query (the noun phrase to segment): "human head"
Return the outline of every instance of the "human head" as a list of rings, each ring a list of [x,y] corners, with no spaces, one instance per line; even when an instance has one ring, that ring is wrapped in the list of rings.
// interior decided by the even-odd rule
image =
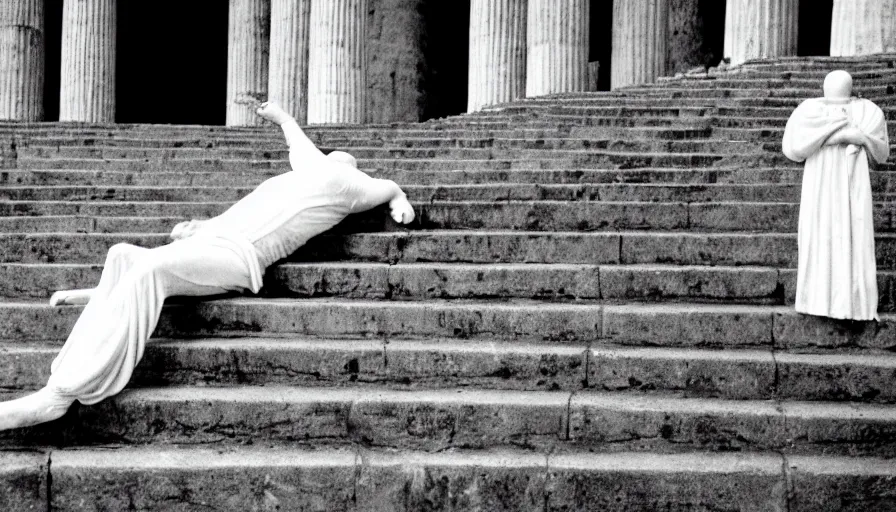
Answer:
[[[334,161],[346,164],[352,167],[357,168],[357,160],[350,154],[346,152],[340,151],[333,151],[326,156]]]
[[[852,93],[853,80],[851,76],[848,72],[841,70],[837,70],[829,73],[826,77],[824,83],[824,97],[830,99],[847,99],[851,97]]]

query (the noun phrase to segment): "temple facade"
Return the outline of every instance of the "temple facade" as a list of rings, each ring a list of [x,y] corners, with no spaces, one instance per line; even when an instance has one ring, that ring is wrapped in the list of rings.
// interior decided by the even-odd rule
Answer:
[[[889,0],[830,0],[812,3],[798,0],[472,0],[445,2],[434,0],[229,0],[218,7],[181,5],[172,1],[128,2],[117,0],[3,0],[0,4],[0,119],[24,121],[147,122],[248,125],[260,122],[240,98],[277,100],[304,124],[351,124],[418,120],[479,110],[490,105],[538,95],[612,88],[652,81],[658,76],[718,64],[723,57],[733,65],[756,58],[802,55],[854,56],[892,51],[896,48],[896,2]]]

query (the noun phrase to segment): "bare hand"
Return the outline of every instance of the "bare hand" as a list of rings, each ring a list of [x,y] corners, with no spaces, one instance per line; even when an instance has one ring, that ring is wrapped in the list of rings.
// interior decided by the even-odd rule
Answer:
[[[256,112],[259,116],[276,124],[281,125],[294,120],[292,117],[277,104],[272,102],[265,102],[260,104],[256,110]]]
[[[852,144],[861,146],[865,145],[865,140],[863,132],[857,128],[852,126],[848,126],[843,128],[832,135],[825,143],[825,145],[847,145]]]
[[[391,216],[397,223],[404,224],[410,224],[415,218],[415,213],[413,207],[407,199],[405,194],[401,194],[400,196],[389,202],[390,212]]]
[[[179,240],[187,238],[193,235],[201,225],[203,221],[194,220],[178,223],[172,230],[170,237],[173,240]]]

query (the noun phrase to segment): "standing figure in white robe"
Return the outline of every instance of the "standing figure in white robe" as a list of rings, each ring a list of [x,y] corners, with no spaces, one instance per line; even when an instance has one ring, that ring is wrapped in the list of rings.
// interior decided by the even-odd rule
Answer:
[[[259,115],[281,126],[289,147],[291,171],[267,180],[225,212],[209,220],[182,222],[172,232],[173,243],[150,249],[120,243],[109,249],[99,284],[95,289],[57,292],[51,299],[51,305],[87,304],[53,364],[47,385],[36,393],[0,404],[0,430],[29,426],[61,417],[75,400],[91,405],[120,392],[129,380],[158,321],[164,300],[172,296],[207,296],[233,291],[259,292],[265,268],[295,251],[313,237],[340,223],[347,216],[388,202],[393,219],[402,224],[414,221],[414,212],[403,191],[393,181],[373,178],[358,170],[353,156],[339,151],[326,156],[312,144],[293,118],[276,105],[265,102],[257,110]]]
[[[806,100],[794,111],[787,123],[783,140],[783,152],[789,159],[800,162],[805,161],[799,218],[798,239],[799,258],[795,308],[797,312],[838,319],[877,320],[878,299],[872,201],[868,158],[883,163],[889,156],[889,143],[885,118],[880,108],[868,100],[852,97],[852,78],[846,71],[834,71],[827,76],[824,83],[824,97]]]

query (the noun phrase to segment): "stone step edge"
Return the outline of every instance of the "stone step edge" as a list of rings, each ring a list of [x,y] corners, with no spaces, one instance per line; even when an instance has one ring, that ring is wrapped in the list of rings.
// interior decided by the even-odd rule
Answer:
[[[165,405],[188,404],[215,409],[226,404],[256,404],[275,403],[279,406],[294,405],[303,410],[319,410],[331,415],[333,409],[326,403],[342,408],[389,406],[385,404],[428,404],[450,408],[507,408],[519,410],[543,411],[558,419],[556,434],[569,437],[570,424],[575,422],[580,409],[595,409],[634,414],[673,412],[687,416],[705,417],[710,416],[760,418],[792,425],[796,421],[815,422],[827,419],[845,424],[862,421],[883,425],[896,425],[896,404],[873,404],[857,402],[807,401],[783,399],[741,400],[679,396],[673,392],[613,391],[588,390],[568,391],[532,391],[450,388],[414,390],[400,390],[377,386],[362,387],[292,386],[278,385],[244,386],[175,386],[126,389],[96,407],[103,410],[124,410],[130,407],[148,407],[161,411]],[[345,421],[350,423],[352,414],[348,411]],[[93,420],[102,424],[101,417]]]
[[[8,452],[0,454],[0,478],[7,480],[29,474],[29,495],[22,491],[22,498],[33,500],[34,507],[77,505],[102,498],[118,504],[133,503],[134,495],[147,506],[167,508],[179,502],[152,492],[154,481],[192,505],[220,500],[223,507],[239,502],[245,507],[259,504],[256,488],[265,488],[265,503],[314,508],[322,503],[354,510],[357,504],[372,505],[381,510],[420,506],[447,492],[462,504],[481,504],[511,510],[533,503],[555,510],[575,510],[590,502],[603,510],[648,509],[655,505],[690,507],[702,496],[714,505],[736,509],[749,502],[758,510],[813,509],[813,505],[837,506],[839,500],[858,495],[872,503],[877,496],[886,501],[888,484],[896,474],[896,462],[887,459],[822,456],[793,456],[771,452],[751,454],[689,452],[679,454],[574,452],[545,454],[507,450],[447,452],[391,451],[362,448],[230,447],[223,448],[154,446],[146,447],[115,446],[104,449],[53,449],[38,453]],[[242,473],[238,480],[256,485],[234,486],[234,472]],[[180,475],[174,488],[169,474]]]
[[[463,386],[467,389],[578,390],[613,391],[648,389],[660,392],[738,400],[787,399],[793,401],[826,401],[846,399],[838,385],[827,385],[831,375],[842,371],[841,385],[851,390],[849,401],[857,403],[895,403],[893,393],[872,396],[864,394],[885,385],[888,376],[896,372],[896,355],[881,350],[810,352],[762,348],[713,350],[689,348],[630,347],[598,343],[565,346],[535,342],[504,342],[445,339],[331,339],[304,337],[288,338],[203,338],[186,340],[153,338],[146,348],[146,355],[129,389],[165,385],[232,385],[236,382],[255,385],[372,386],[425,389]],[[61,343],[28,345],[0,341],[0,366],[12,373],[0,379],[6,391],[34,390],[42,387],[48,377],[49,364],[59,351]],[[239,353],[239,376],[204,380],[202,375],[221,371],[218,354]],[[272,355],[292,353],[309,363],[284,362],[281,369],[295,374],[285,377],[280,374],[267,375]],[[168,372],[196,374],[188,380],[153,377]],[[450,363],[449,369],[428,374],[420,361],[437,366]],[[155,360],[175,365],[162,368],[151,366]],[[555,370],[550,376],[539,372],[547,367]],[[645,385],[625,381],[633,376]],[[359,366],[352,371],[349,366],[353,360]],[[502,375],[500,371],[512,368],[510,375]],[[693,385],[689,379],[697,379],[704,384]],[[710,384],[718,371],[720,380]]]

